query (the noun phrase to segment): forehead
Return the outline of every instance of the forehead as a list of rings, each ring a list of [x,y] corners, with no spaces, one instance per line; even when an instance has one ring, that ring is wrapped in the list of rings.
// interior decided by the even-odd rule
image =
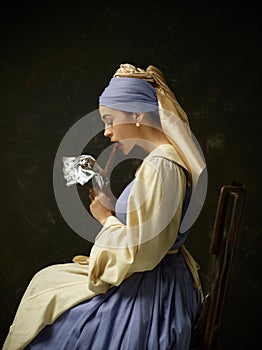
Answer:
[[[103,106],[99,106],[99,112],[102,119],[106,117],[106,116],[119,117],[125,117],[125,116],[124,112],[107,107]]]

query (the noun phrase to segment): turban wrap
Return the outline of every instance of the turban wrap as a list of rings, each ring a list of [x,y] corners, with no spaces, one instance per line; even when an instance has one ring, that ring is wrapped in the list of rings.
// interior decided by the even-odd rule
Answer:
[[[131,79],[129,78],[121,78],[113,77],[110,81],[108,86],[103,92],[99,99],[99,104],[110,108],[124,111],[129,112],[149,112],[158,109],[158,102],[155,89],[151,84],[143,80],[136,78]]]

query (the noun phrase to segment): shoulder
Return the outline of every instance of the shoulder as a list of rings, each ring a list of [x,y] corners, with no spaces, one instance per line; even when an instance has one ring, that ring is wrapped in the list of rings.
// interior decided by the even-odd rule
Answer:
[[[166,177],[167,180],[172,178],[173,176],[178,177],[186,177],[186,171],[181,163],[180,159],[175,150],[171,145],[166,144],[155,148],[143,161],[140,167],[136,173],[136,178],[145,178],[148,180],[153,177],[157,176]]]

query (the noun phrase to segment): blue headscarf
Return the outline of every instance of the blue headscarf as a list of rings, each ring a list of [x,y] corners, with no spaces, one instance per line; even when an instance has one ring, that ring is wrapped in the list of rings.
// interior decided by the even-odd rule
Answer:
[[[136,78],[123,78],[115,77],[110,80],[109,85],[105,89],[99,98],[99,105],[111,108],[128,112],[143,112],[156,111],[158,108],[158,101],[156,93],[154,88],[151,84],[146,81],[142,79]]]

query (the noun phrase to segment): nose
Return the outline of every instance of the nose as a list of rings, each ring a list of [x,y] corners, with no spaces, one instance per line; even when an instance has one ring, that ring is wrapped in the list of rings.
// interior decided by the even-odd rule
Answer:
[[[112,132],[112,128],[110,127],[106,127],[104,131],[104,136],[106,137],[110,137],[111,138],[113,134]]]

